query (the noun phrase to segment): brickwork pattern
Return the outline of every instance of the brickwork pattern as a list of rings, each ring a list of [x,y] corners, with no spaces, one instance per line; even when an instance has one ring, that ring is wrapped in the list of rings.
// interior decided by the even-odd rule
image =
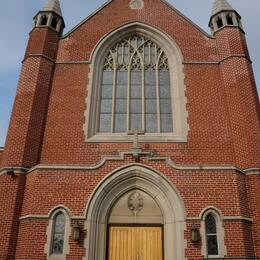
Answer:
[[[85,216],[86,206],[93,191],[100,182],[109,173],[115,169],[134,162],[131,156],[126,156],[124,161],[109,161],[102,167],[94,171],[74,170],[36,170],[28,175],[25,191],[25,197],[23,205],[22,216],[34,214],[39,215],[48,215],[53,208],[58,205],[63,205],[70,210],[72,216]],[[236,216],[251,217],[250,209],[246,200],[242,200],[238,191],[245,180],[245,176],[239,172],[233,171],[178,171],[171,168],[161,161],[155,162],[148,161],[145,157],[139,162],[163,173],[175,186],[183,200],[187,211],[187,217],[198,217],[203,210],[209,206],[213,206],[217,208],[226,216]],[[38,235],[47,230],[47,221],[37,220],[22,220],[20,230],[16,259],[23,259],[34,257],[31,259],[40,259],[44,257],[44,245],[46,242],[46,235]],[[254,254],[251,231],[252,225],[250,222],[238,220],[224,220],[225,234],[225,243],[228,249],[228,255],[236,257],[247,255],[251,256]],[[185,234],[188,244],[186,251],[187,259],[198,260],[201,256],[201,242],[193,244],[190,240],[191,235],[190,232],[193,223],[200,227],[200,221],[192,221],[188,220]],[[85,253],[83,241],[78,244],[74,242],[71,237],[70,242],[70,253],[67,259],[81,259]],[[34,238],[33,233],[39,238],[39,246],[42,250],[37,249],[37,256],[32,256],[32,252],[34,247],[34,242],[29,242]],[[35,224],[37,228],[30,227],[29,223]],[[32,236],[28,237],[28,227]],[[245,190],[244,196],[247,197],[247,191]],[[27,250],[23,249],[27,246]]]
[[[0,153],[0,160],[2,167],[32,167],[38,164],[89,165],[96,165],[104,155],[117,155],[119,151],[130,149],[133,143],[86,143],[83,128],[85,122],[86,100],[88,93],[91,54],[98,43],[105,35],[124,25],[135,22],[145,23],[162,31],[175,41],[183,54],[189,130],[187,143],[141,143],[142,148],[152,150],[156,155],[170,157],[177,165],[234,165],[242,169],[260,166],[260,132],[259,125],[260,111],[253,73],[243,32],[235,27],[227,27],[220,30],[212,37],[206,35],[163,1],[155,0],[146,0],[144,9],[134,10],[128,8],[129,0],[113,0],[93,16],[63,38],[59,38],[57,33],[49,28],[36,28],[31,32],[23,63],[4,153]],[[19,217],[34,214],[46,215],[56,206],[61,204],[69,208],[73,216],[84,216],[87,203],[93,191],[100,181],[116,168],[134,163],[132,156],[128,155],[122,160],[108,161],[97,170],[35,170],[27,175],[9,176],[5,174],[0,174],[0,259],[45,259],[44,249],[48,219],[24,219],[19,222]],[[233,170],[175,170],[162,160],[153,161],[141,156],[140,164],[146,165],[163,173],[175,186],[184,202],[188,217],[198,217],[202,210],[209,206],[217,207],[225,216],[240,216],[253,219],[253,223],[245,220],[224,220],[225,240],[228,257],[260,256],[260,213],[259,176],[253,175],[247,176],[238,171]],[[188,220],[185,235],[187,242],[186,257],[190,260],[201,260],[201,243],[190,243],[190,230],[194,223],[200,228],[200,220]],[[83,236],[78,244],[70,238],[70,253],[67,259],[82,259],[85,253]],[[83,220],[79,222],[83,229]]]

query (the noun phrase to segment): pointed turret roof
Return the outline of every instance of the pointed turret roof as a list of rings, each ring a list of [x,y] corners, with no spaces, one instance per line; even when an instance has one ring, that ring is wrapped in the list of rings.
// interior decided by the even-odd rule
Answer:
[[[50,11],[54,12],[60,16],[62,17],[62,13],[60,5],[60,1],[58,0],[48,0],[48,3],[44,6],[43,11]]]
[[[213,16],[222,11],[235,11],[231,5],[225,0],[215,0],[212,12],[212,16]]]

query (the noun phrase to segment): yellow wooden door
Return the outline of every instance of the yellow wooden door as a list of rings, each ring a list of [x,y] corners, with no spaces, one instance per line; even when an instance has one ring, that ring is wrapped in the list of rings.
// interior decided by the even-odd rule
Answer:
[[[159,227],[110,227],[109,238],[109,260],[163,260],[162,245],[162,229]]]

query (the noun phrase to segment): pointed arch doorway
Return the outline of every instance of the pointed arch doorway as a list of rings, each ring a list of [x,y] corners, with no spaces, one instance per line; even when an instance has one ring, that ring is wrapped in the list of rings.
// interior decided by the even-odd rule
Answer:
[[[129,260],[163,260],[163,215],[159,207],[154,199],[146,193],[138,189],[133,190],[128,192],[120,198],[118,200],[113,207],[109,217],[107,257],[108,260],[122,260],[120,259]]]
[[[131,165],[120,169],[116,170],[110,174],[101,182],[92,195],[87,206],[85,226],[87,230],[87,235],[85,241],[86,255],[83,260],[117,260],[121,259],[132,260],[184,260],[186,243],[184,236],[184,231],[186,227],[185,220],[185,209],[181,198],[173,185],[160,173],[154,170],[141,165]],[[126,251],[117,251],[113,254],[113,250],[119,250],[122,246],[127,248],[130,258],[125,257]],[[148,252],[153,249],[154,258],[149,258]]]

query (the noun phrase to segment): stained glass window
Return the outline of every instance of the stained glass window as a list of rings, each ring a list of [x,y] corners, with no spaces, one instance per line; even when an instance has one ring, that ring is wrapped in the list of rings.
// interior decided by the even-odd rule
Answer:
[[[101,83],[99,115],[99,132],[104,133],[112,133],[127,132],[133,130],[141,130],[147,133],[169,133],[173,132],[172,102],[170,78],[170,72],[166,53],[154,42],[140,35],[132,35],[122,40],[110,49],[105,58]]]
[[[214,216],[210,213],[206,216],[205,221],[206,233],[207,247],[208,255],[217,255],[219,254],[218,249],[218,242],[217,231],[216,220]]]
[[[52,248],[51,252],[54,254],[62,254],[63,252],[64,243],[65,227],[65,218],[64,214],[60,212],[54,218],[53,227],[52,244]]]

